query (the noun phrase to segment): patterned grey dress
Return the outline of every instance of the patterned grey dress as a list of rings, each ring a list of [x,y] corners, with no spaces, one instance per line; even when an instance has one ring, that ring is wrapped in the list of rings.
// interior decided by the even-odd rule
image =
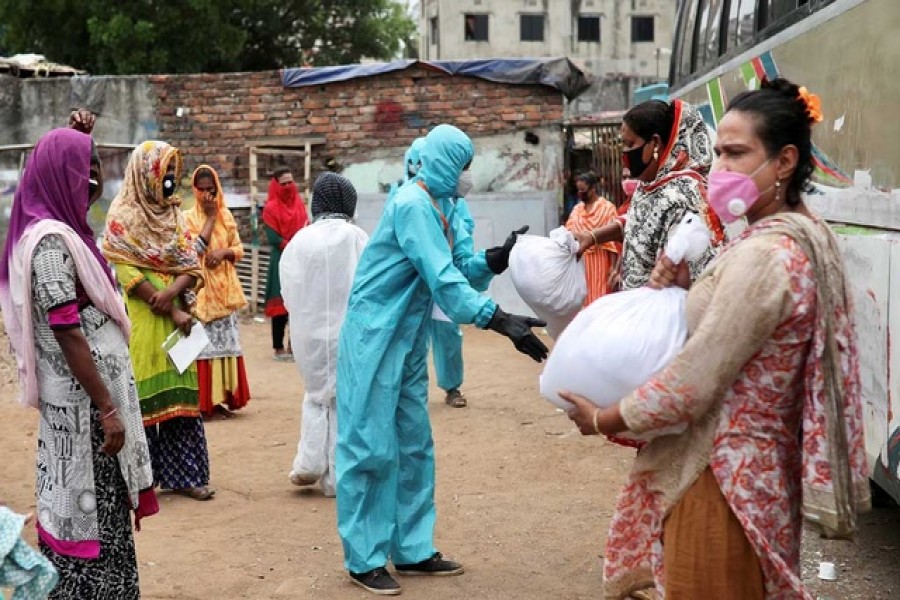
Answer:
[[[56,599],[139,599],[138,571],[130,517],[131,496],[127,482],[140,476],[134,471],[148,468],[150,458],[144,438],[128,441],[117,458],[99,452],[104,440],[99,413],[71,371],[50,325],[51,310],[77,302],[81,329],[89,344],[94,362],[116,405],[122,420],[132,418],[123,406],[137,400],[127,342],[117,324],[91,304],[79,283],[75,265],[64,242],[56,235],[47,235],[38,243],[32,258],[33,321],[40,395],[40,419],[37,460],[38,520],[41,528],[56,540],[71,542],[99,539],[100,555],[94,560],[59,553],[41,536],[40,547],[59,572],[61,581],[49,597]]]

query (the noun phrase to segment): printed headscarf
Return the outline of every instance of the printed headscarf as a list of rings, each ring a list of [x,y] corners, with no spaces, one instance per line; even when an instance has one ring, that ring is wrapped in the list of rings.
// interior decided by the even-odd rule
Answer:
[[[231,249],[235,255],[235,263],[243,257],[243,250],[237,225],[232,214],[225,204],[224,193],[217,173],[213,167],[204,164],[199,166],[192,174],[192,188],[195,199],[194,207],[184,213],[188,229],[194,238],[199,237],[207,218],[202,206],[201,197],[205,194],[196,187],[198,176],[210,176],[213,180],[216,190],[216,199],[218,210],[215,224],[206,247],[206,252],[223,249]],[[204,287],[198,290],[195,314],[202,322],[206,323],[229,316],[234,312],[246,306],[247,302],[234,263],[224,260],[213,268],[206,267],[205,261],[201,261]]]
[[[108,212],[102,252],[110,262],[126,264],[145,269],[173,275],[189,274],[200,278],[200,266],[197,253],[180,208],[181,200],[177,195],[163,197],[163,179],[170,164],[174,164],[176,182],[181,179],[183,165],[180,152],[169,144],[159,141],[145,141],[134,149],[128,163],[122,188],[112,203]]]
[[[651,193],[657,189],[679,178],[693,179],[702,200],[700,213],[713,235],[713,245],[721,245],[725,240],[724,227],[715,212],[707,208],[707,179],[713,160],[712,141],[707,127],[699,111],[693,106],[680,100],[672,100],[675,116],[668,144],[660,155],[662,162],[655,179],[641,188],[644,193]]]
[[[325,172],[318,177],[314,185],[312,192],[311,209],[314,220],[317,220],[334,216],[350,219],[354,216],[357,202],[357,193],[351,182],[343,176],[330,172]]]
[[[281,185],[274,176],[270,181],[267,199],[263,212],[263,222],[287,242],[301,229],[309,224],[309,219],[303,199],[297,189],[296,184]]]

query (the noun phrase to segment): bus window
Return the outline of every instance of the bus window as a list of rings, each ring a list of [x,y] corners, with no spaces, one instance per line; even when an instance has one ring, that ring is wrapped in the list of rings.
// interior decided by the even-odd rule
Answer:
[[[770,0],[759,0],[757,4],[756,17],[756,32],[759,32],[766,28],[770,22],[769,15],[769,6]]]
[[[697,71],[707,64],[713,64],[719,55],[719,48],[718,44],[721,21],[722,0],[700,0],[699,20],[696,30],[694,52],[694,67]]]
[[[707,29],[706,42],[706,56],[704,64],[709,65],[713,64],[717,60],[721,53],[722,33],[722,13],[724,6],[724,0],[711,0],[710,5],[710,18]]]
[[[700,0],[697,16],[697,22],[695,28],[694,35],[693,58],[692,62],[695,71],[699,69],[705,58],[705,35],[709,14],[709,0]]]
[[[684,17],[680,34],[679,49],[679,59],[678,74],[680,78],[689,77],[693,72],[693,62],[694,34],[699,0],[686,0]]]
[[[755,23],[756,9],[756,0],[732,0],[730,7],[730,11],[728,23],[726,46],[727,50],[751,45],[753,40]]]
[[[797,0],[771,0],[769,8],[769,17],[768,22],[772,24],[776,23],[782,18],[791,13],[797,6]]]

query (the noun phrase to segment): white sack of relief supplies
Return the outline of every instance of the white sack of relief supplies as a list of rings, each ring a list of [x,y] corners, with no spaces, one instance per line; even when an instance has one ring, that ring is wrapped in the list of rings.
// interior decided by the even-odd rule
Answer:
[[[584,264],[576,259],[579,244],[571,232],[562,226],[550,232],[549,236],[520,235],[510,254],[509,270],[513,284],[520,296],[536,315],[547,322],[547,331],[552,338],[556,339],[582,308],[587,292]]]
[[[564,390],[583,396],[602,409],[614,404],[648,381],[652,376],[667,366],[683,346],[687,336],[685,308],[686,290],[676,287],[659,290],[645,287],[607,295],[597,300],[578,314],[556,342],[540,379],[540,394],[558,407],[568,409],[571,405],[559,397],[558,392]],[[699,258],[710,245],[710,232],[696,214],[688,213],[671,236],[664,253],[674,262]],[[659,435],[684,431],[682,426],[676,431],[654,432]]]

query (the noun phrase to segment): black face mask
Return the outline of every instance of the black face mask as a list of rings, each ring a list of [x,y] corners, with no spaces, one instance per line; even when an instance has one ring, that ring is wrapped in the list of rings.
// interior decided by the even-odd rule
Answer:
[[[623,152],[623,156],[630,172],[630,176],[633,178],[637,178],[645,171],[649,164],[649,163],[644,162],[642,157],[644,149],[649,142],[645,142],[644,144],[636,148]]]
[[[94,195],[99,187],[98,181],[90,177],[89,182],[89,199],[93,199]]]
[[[168,174],[163,177],[162,184],[162,189],[163,197],[167,198],[172,196],[175,192],[176,188],[175,182],[175,178],[174,174]]]

